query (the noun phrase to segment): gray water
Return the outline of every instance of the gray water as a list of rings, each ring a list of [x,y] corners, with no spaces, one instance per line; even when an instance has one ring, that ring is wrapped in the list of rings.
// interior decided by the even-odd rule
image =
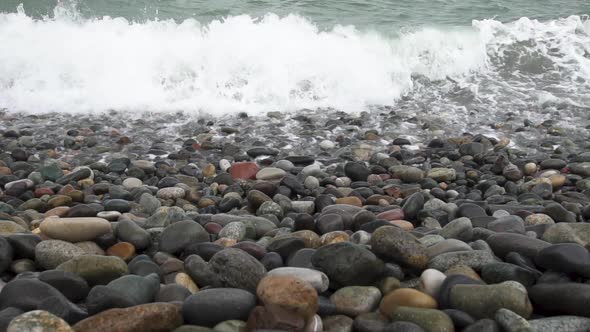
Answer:
[[[104,16],[121,17],[140,22],[149,19],[173,19],[181,21],[188,18],[194,18],[202,22],[207,22],[225,17],[246,14],[253,16],[262,16],[270,12],[280,15],[299,14],[324,27],[330,27],[337,24],[352,25],[362,28],[372,28],[381,31],[394,31],[401,28],[414,28],[422,26],[470,26],[472,20],[495,19],[504,22],[509,22],[524,17],[546,21],[574,15],[590,14],[590,1],[584,0],[409,0],[395,1],[373,0],[254,0],[86,0],[76,1],[79,11],[86,17],[100,17]],[[1,0],[0,11],[8,12],[15,11],[17,6],[22,3],[27,13],[37,16],[52,15],[58,0]]]

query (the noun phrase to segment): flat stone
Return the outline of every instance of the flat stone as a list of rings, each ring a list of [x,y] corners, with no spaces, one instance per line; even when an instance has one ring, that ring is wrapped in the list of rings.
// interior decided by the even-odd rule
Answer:
[[[590,162],[583,162],[579,163],[572,163],[568,165],[572,173],[577,174],[584,177],[590,177]]]
[[[59,315],[67,321],[70,318],[75,318],[86,314],[70,302],[56,289],[50,285],[36,279],[21,278],[13,280],[5,285],[0,293],[0,310],[12,307],[27,311],[40,309],[41,310],[46,310]]]
[[[432,259],[428,265],[428,268],[444,271],[456,265],[464,265],[476,270],[481,270],[486,265],[496,261],[494,257],[490,252],[483,250],[473,250],[471,251],[465,251],[449,252],[438,255]]]
[[[72,258],[56,267],[56,270],[64,271],[73,273],[85,279],[90,285],[105,284],[121,276],[128,274],[128,268],[126,263],[120,258],[113,256],[83,255]]]
[[[523,332],[527,331],[530,332],[536,332],[536,330],[531,327],[529,322],[525,319],[512,311],[504,308],[500,308],[496,313],[494,318],[496,322],[498,322],[505,332]]]
[[[258,165],[256,163],[248,162],[241,162],[239,163],[234,163],[229,170],[232,179],[237,180],[242,180],[255,179],[259,169]]]
[[[554,221],[559,222],[575,223],[577,221],[576,216],[573,212],[566,210],[561,204],[557,203],[551,203],[546,205],[543,213],[551,217]]]
[[[495,284],[507,281],[516,281],[525,286],[526,287],[530,287],[536,282],[537,276],[534,271],[512,264],[500,262],[485,265],[482,269],[481,274],[483,280],[490,284]]]
[[[588,326],[590,326],[590,318],[581,317],[573,316],[553,316],[555,317],[550,317],[531,320],[529,322],[531,327],[539,331],[563,331],[582,332],[587,330]]]
[[[25,233],[27,230],[22,226],[12,221],[8,220],[0,220],[0,233]]]
[[[471,219],[476,217],[487,216],[486,212],[483,208],[478,205],[471,203],[465,203],[460,205],[458,210],[457,212],[458,216],[465,217]]]
[[[46,311],[40,310],[34,310],[22,314],[16,317],[12,320],[7,328],[6,332],[30,332],[34,331],[53,332],[72,332],[74,331],[66,321]]]
[[[176,284],[167,284],[169,285],[164,285],[160,287],[160,291],[159,292],[155,299],[155,302],[183,302],[187,297],[191,295],[191,292],[183,286]]]
[[[328,289],[329,283],[328,277],[323,272],[315,270],[309,268],[293,267],[281,267],[269,271],[267,275],[270,276],[278,275],[283,276],[291,276],[306,281],[316,289],[318,293],[322,293]]]
[[[219,233],[219,237],[227,238],[232,239],[239,241],[243,240],[246,236],[247,232],[247,227],[244,223],[240,222],[231,222],[223,227]]]
[[[424,202],[424,196],[420,193],[415,193],[406,198],[405,202],[402,207],[404,214],[404,219],[409,220],[416,220],[419,211],[423,210]]]
[[[377,219],[390,220],[388,221],[397,220],[403,220],[405,216],[404,211],[401,209],[390,209],[392,210],[388,210],[381,213],[376,216]]]
[[[431,178],[438,182],[447,182],[454,181],[456,178],[456,173],[455,169],[449,168],[433,168],[427,173],[427,177]]]
[[[151,242],[151,236],[145,229],[141,228],[138,224],[133,221],[129,220],[122,220],[117,224],[116,231],[116,235],[119,240],[133,244],[136,249],[141,250],[145,249],[150,246]]]
[[[11,245],[8,240],[7,241],[4,237],[0,237],[0,273],[4,273],[10,266],[13,260],[14,256],[14,251]]]
[[[447,276],[440,271],[432,269],[428,269],[423,271],[420,277],[420,290],[425,293],[433,297],[433,298],[437,298],[441,286]]]
[[[122,184],[125,189],[130,190],[134,188],[138,188],[142,186],[143,184],[141,180],[137,178],[131,177],[129,177],[124,180]]]
[[[424,171],[416,167],[401,165],[397,166],[393,166],[388,169],[391,174],[396,178],[398,178],[405,182],[410,183],[416,183],[422,181],[424,178]]]
[[[470,219],[465,217],[461,217],[463,218],[454,219],[444,226],[440,233],[440,235],[447,239],[457,239],[463,241],[470,241],[473,235],[473,226]]]
[[[549,246],[550,243],[537,239],[532,238],[524,235],[512,233],[498,233],[490,236],[485,240],[490,246],[497,257],[504,258],[509,252],[516,252],[524,256],[532,259],[537,255],[539,251]]]
[[[159,291],[160,287],[160,277],[156,274],[153,273],[145,277],[134,275],[126,275],[116,279],[108,283],[107,287],[114,290],[128,299],[135,305],[143,304],[152,302]]]
[[[370,312],[366,313],[362,313],[355,317],[353,324],[353,329],[356,331],[363,332],[380,331],[384,331],[389,322],[388,318],[378,312]]]
[[[209,242],[210,238],[208,233],[199,223],[192,221],[178,221],[167,226],[161,234],[159,244],[159,248],[161,251],[173,254],[180,252],[187,246],[192,243]]]
[[[68,272],[53,270],[48,270],[40,273],[38,278],[39,280],[52,286],[59,291],[69,300],[75,303],[77,303],[85,299],[90,289],[86,281],[82,278],[72,273]]]
[[[502,308],[508,309],[525,318],[531,317],[532,307],[526,288],[517,282],[509,281],[498,284],[490,285],[460,284],[453,287],[450,291],[450,304],[452,308],[461,310],[469,314],[475,318],[493,318],[498,310]]]
[[[71,243],[59,240],[47,240],[39,243],[35,248],[35,262],[45,269],[54,269],[59,265],[75,257],[87,254],[81,248]]]
[[[370,286],[347,286],[340,289],[330,296],[330,300],[336,307],[339,313],[354,317],[364,313],[368,313],[377,308],[381,299],[381,293],[378,288]]]
[[[302,331],[305,326],[305,322],[304,318],[296,313],[277,306],[258,306],[251,311],[248,319],[247,326],[244,326],[240,331],[244,330],[253,331],[274,331],[278,329],[289,331]],[[229,323],[230,322],[242,322],[234,320],[220,323],[213,328],[216,330],[220,330],[220,325]],[[238,327],[232,329],[226,328],[227,331],[238,331]]]
[[[258,298],[267,306],[277,306],[288,310],[298,314],[308,319],[314,316],[318,309],[318,298],[317,291],[308,283],[301,279],[288,276],[271,275],[266,277],[261,280],[257,287],[256,293]]]
[[[151,303],[120,309],[111,309],[90,317],[75,324],[72,328],[77,332],[95,331],[100,332],[127,332],[138,331],[147,332],[170,331],[182,325],[183,321],[180,309],[177,305],[166,303]]]
[[[343,315],[331,315],[323,318],[323,326],[325,331],[339,331],[352,332],[353,328],[353,323],[354,323],[353,319],[347,316]]]
[[[311,258],[313,266],[327,275],[330,281],[330,286],[334,288],[339,288],[343,286],[360,285],[369,285],[379,277],[383,270],[383,262],[376,257],[372,252],[361,246],[346,242],[333,243],[317,249]]]
[[[579,244],[571,243],[564,243],[560,244],[556,244],[542,249],[535,258],[535,262],[537,265],[549,270],[570,274],[573,273],[582,276],[586,278],[590,278],[590,256],[587,249]]]
[[[256,179],[264,181],[266,181],[281,180],[286,174],[286,172],[282,169],[274,167],[267,167],[262,169],[256,173]]]
[[[412,267],[420,269],[425,269],[428,264],[429,260],[425,247],[416,237],[398,227],[390,226],[383,226],[374,231],[371,238],[371,242],[372,251],[377,254],[393,260],[399,263]]]
[[[553,315],[557,314],[590,317],[590,308],[586,305],[590,299],[590,285],[578,283],[568,282],[569,283],[548,284],[550,283],[537,284],[530,288],[530,297],[535,307],[535,311],[542,313]]]
[[[87,167],[83,167],[79,169],[61,177],[55,180],[59,184],[65,185],[71,182],[78,181],[84,179],[89,178],[93,176],[93,173],[91,169]]]
[[[159,189],[155,196],[162,199],[177,199],[184,198],[186,194],[186,192],[183,188],[177,187],[168,187]]]
[[[43,234],[51,238],[71,242],[79,242],[92,240],[111,231],[111,225],[106,219],[89,217],[71,218],[55,218],[51,217],[44,220],[40,225],[40,229]]]
[[[420,326],[414,323],[405,321],[397,321],[389,324],[382,329],[383,332],[424,332],[425,330]]]
[[[449,316],[440,310],[408,307],[400,306],[392,313],[391,318],[394,322],[400,321],[413,323],[419,326],[427,332],[453,332],[455,329],[452,321]]]
[[[368,176],[371,174],[370,170],[366,167],[364,163],[360,162],[348,162],[345,166],[344,170],[347,177],[348,177],[353,181],[366,181]]]
[[[550,243],[577,243],[583,246],[589,245],[590,241],[590,223],[559,223],[550,226],[543,234],[542,239]]]
[[[389,317],[392,317],[399,307],[407,307],[418,308],[435,309],[438,307],[437,302],[434,298],[427,294],[411,288],[400,288],[390,292],[383,297],[379,306],[380,312]]]
[[[468,244],[462,241],[455,239],[447,239],[436,243],[430,246],[426,249],[428,256],[432,258],[444,253],[462,251],[471,251],[472,249]]]
[[[554,220],[549,216],[544,214],[532,214],[527,216],[524,220],[525,227],[526,226],[536,225],[545,224],[555,224]]]
[[[486,318],[479,320],[465,328],[463,331],[466,332],[500,332],[502,331],[500,326],[499,326],[497,322],[492,319]]]
[[[233,248],[228,248],[215,253],[208,263],[212,270],[218,277],[221,283],[224,287],[239,288],[254,292],[258,284],[266,273],[266,270],[262,264],[253,257],[242,250]]]
[[[182,312],[185,322],[192,325],[213,326],[221,322],[234,319],[246,321],[249,314],[256,305],[256,296],[252,293],[245,290],[233,288],[214,288],[200,291],[188,297],[184,302],[182,308]]]
[[[86,298],[85,302],[88,312],[91,316],[104,311],[115,308],[126,308],[134,306],[133,301],[114,289],[102,285],[98,285],[91,288],[91,289]]]

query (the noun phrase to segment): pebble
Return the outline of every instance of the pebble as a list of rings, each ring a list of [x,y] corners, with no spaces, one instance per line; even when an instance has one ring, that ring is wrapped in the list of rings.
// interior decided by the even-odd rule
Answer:
[[[473,228],[470,218],[462,217],[451,221],[442,228],[440,235],[447,239],[457,239],[465,242],[471,240],[473,233]]]
[[[530,299],[534,304],[537,311],[541,313],[579,316],[586,317],[590,317],[590,308],[584,304],[589,301],[590,292],[590,285],[571,282],[559,283],[554,284],[550,283],[536,284],[530,288]]]
[[[590,318],[571,316],[556,316],[552,317],[534,319],[529,321],[530,326],[537,331],[570,331],[581,332],[587,329],[590,324]]]
[[[533,258],[543,249],[549,246],[550,244],[544,241],[519,234],[509,233],[496,233],[487,238],[486,241],[490,246],[494,252],[495,255],[501,258],[505,257],[510,252],[516,252],[528,258]]]
[[[182,306],[182,314],[185,323],[204,326],[211,327],[221,322],[234,319],[246,321],[249,314],[256,305],[256,296],[252,293],[245,290],[233,288],[214,288],[200,291],[186,298]]]
[[[53,270],[48,270],[40,273],[38,279],[43,282],[52,286],[62,293],[67,299],[75,303],[79,302],[87,297],[90,288],[86,281],[80,277],[72,273],[68,272]]]
[[[131,243],[136,249],[141,250],[145,249],[149,247],[151,243],[151,237],[149,233],[138,225],[134,221],[128,220],[122,220],[117,224],[116,231],[116,235],[119,240],[126,242]]]
[[[240,180],[255,179],[256,175],[260,169],[256,163],[248,162],[239,162],[241,163],[236,163],[231,166],[229,170],[229,173],[232,179],[236,180]]]
[[[473,250],[471,251],[463,251],[449,252],[437,255],[428,263],[428,268],[441,271],[445,271],[456,265],[464,265],[476,270],[481,270],[486,265],[495,262],[495,258],[490,252],[483,250]]]
[[[268,272],[267,276],[291,276],[305,281],[315,288],[318,293],[321,293],[327,290],[329,285],[329,280],[325,273],[310,268],[292,267],[280,267],[272,270]]]
[[[39,242],[35,248],[35,260],[37,264],[47,270],[56,268],[59,265],[75,257],[87,254],[81,248],[71,243],[59,240],[48,240]]]
[[[223,287],[238,288],[244,289],[253,292],[255,291],[260,281],[266,273],[265,267],[257,260],[246,252],[239,249],[229,248],[220,251],[213,255],[209,261],[209,265],[214,273],[218,276],[220,282]]]
[[[26,229],[22,226],[12,221],[8,220],[0,220],[0,233],[25,233]]]
[[[401,321],[413,323],[421,327],[425,332],[451,332],[455,331],[453,322],[450,317],[440,310],[423,308],[408,307],[400,306],[391,315],[391,319],[395,322]]]
[[[256,179],[264,181],[267,181],[280,180],[286,175],[286,171],[280,168],[274,167],[267,167],[262,169],[256,173]]]
[[[126,275],[118,278],[108,283],[106,287],[111,289],[129,300],[135,305],[143,304],[152,302],[159,291],[160,287],[160,278],[157,274],[153,273],[144,277],[135,275]]]
[[[33,310],[17,316],[11,321],[6,330],[8,332],[30,332],[34,331],[53,332],[72,332],[74,331],[66,321],[46,311],[40,310]]]
[[[370,286],[349,286],[338,289],[335,293],[330,296],[330,301],[335,305],[338,312],[352,317],[355,317],[364,313],[369,313],[377,308],[382,296],[380,291],[378,288]]]
[[[163,199],[179,199],[185,197],[186,193],[186,192],[183,188],[177,187],[167,187],[165,188],[159,189],[156,194],[156,197]]]
[[[436,299],[437,299],[440,288],[442,284],[446,278],[445,274],[437,270],[433,269],[425,269],[420,276],[420,290]]]
[[[311,258],[313,266],[326,274],[329,278],[331,287],[338,288],[351,285],[366,285],[370,284],[380,276],[383,270],[383,262],[375,256],[372,252],[361,246],[352,244],[347,242],[340,242],[321,247],[315,251]]]
[[[590,256],[587,249],[579,244],[569,243],[562,243],[549,246],[541,250],[535,258],[535,263],[541,267],[549,270],[571,274],[576,274],[586,278],[590,277]]]
[[[450,291],[450,304],[452,308],[458,309],[463,311],[478,319],[483,318],[493,318],[498,310],[503,308],[508,309],[525,318],[528,319],[532,312],[532,305],[529,299],[527,291],[523,285],[513,281],[508,281],[499,284],[489,285],[466,284],[454,286]]]
[[[115,279],[128,273],[128,266],[122,259],[112,256],[86,255],[81,255],[73,258],[57,266],[56,270],[74,273],[87,281],[90,285],[105,284]]]
[[[373,232],[370,243],[373,251],[378,254],[406,265],[423,270],[428,265],[429,259],[425,247],[419,240],[409,233],[397,227],[387,226],[379,228]]]
[[[555,244],[558,243],[569,243],[567,242],[577,243],[585,247],[590,241],[590,226],[586,223],[557,223],[557,224],[549,226],[545,231],[542,236],[542,240]]]
[[[95,331],[99,332],[116,331],[126,332],[137,331],[152,332],[172,330],[182,325],[183,321],[180,309],[177,305],[168,303],[149,303],[128,308],[118,309],[111,309],[95,315],[79,322],[73,326],[74,331]]]
[[[462,241],[455,239],[444,239],[429,246],[426,250],[429,257],[435,257],[441,254],[451,252],[466,251],[470,251],[473,249],[468,244]]]
[[[2,237],[0,237],[0,273],[4,273],[9,267],[14,257],[14,251],[9,241]]]
[[[78,242],[92,240],[111,231],[111,225],[106,219],[98,218],[55,218],[51,217],[44,220],[39,227],[42,233],[47,236],[54,239],[75,243],[73,242]]]
[[[293,277],[281,275],[269,275],[261,280],[256,289],[256,295],[265,306],[277,306],[308,319],[314,316],[318,309],[318,295],[316,290],[308,283],[301,279]]]
[[[199,224],[197,222],[184,220],[186,221],[179,221],[171,224],[164,228],[164,229],[160,236],[159,243],[159,249],[164,252],[172,254],[178,253],[191,243],[208,242],[209,240],[209,235],[205,229]]]
[[[427,294],[411,288],[399,288],[385,295],[381,301],[379,308],[382,314],[392,317],[399,307],[404,307],[435,309],[439,306],[434,298]]]
[[[526,331],[535,332],[537,329],[532,328],[529,322],[524,318],[515,313],[509,309],[501,308],[496,313],[494,317],[496,322],[498,322],[503,329],[508,332]]]

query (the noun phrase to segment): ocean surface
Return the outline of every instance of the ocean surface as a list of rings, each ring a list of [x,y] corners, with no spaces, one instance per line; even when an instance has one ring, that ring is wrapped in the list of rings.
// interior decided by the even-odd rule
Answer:
[[[93,113],[115,110],[125,112],[176,112],[227,114],[242,112],[261,114],[271,111],[286,111],[334,109],[349,112],[398,109],[419,114],[427,113],[460,122],[470,118],[489,119],[510,114],[539,119],[569,119],[573,128],[590,119],[590,4],[588,0],[411,0],[395,1],[373,0],[192,0],[0,0],[0,109],[17,112],[50,112]]]

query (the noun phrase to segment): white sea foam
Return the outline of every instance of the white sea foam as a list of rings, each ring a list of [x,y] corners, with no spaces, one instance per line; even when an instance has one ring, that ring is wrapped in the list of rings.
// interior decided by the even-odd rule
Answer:
[[[203,111],[219,114],[243,111],[254,113],[328,107],[349,111],[361,111],[368,105],[392,105],[399,98],[413,89],[413,75],[418,74],[432,80],[443,80],[449,77],[460,82],[479,73],[494,72],[496,65],[490,58],[503,55],[507,45],[529,39],[547,39],[546,43],[530,46],[553,59],[551,63],[557,67],[573,68],[571,81],[590,80],[590,23],[578,17],[543,23],[525,19],[509,24],[490,20],[475,22],[473,27],[448,29],[426,28],[393,37],[373,32],[359,31],[352,27],[337,26],[328,31],[321,31],[310,21],[296,15],[281,17],[271,14],[258,19],[244,15],[231,17],[205,25],[191,19],[178,23],[171,20],[136,23],[120,18],[82,18],[73,11],[58,7],[51,18],[35,19],[22,12],[0,14],[0,108],[28,112],[98,112],[114,109],[132,112],[149,111]],[[565,54],[556,54],[552,47]]]

